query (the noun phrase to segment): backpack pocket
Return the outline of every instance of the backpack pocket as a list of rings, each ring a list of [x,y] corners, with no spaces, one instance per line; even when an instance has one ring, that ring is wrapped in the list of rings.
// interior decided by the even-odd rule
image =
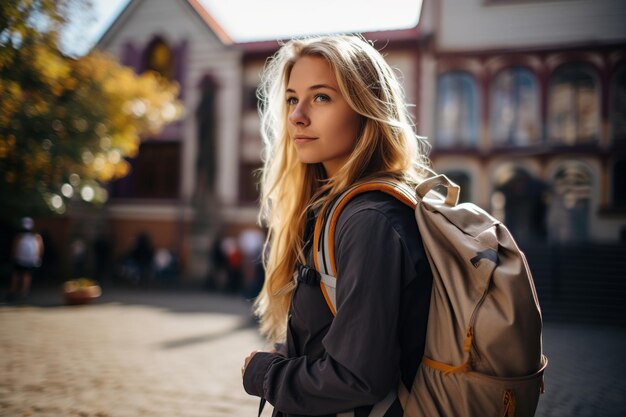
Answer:
[[[543,390],[543,376],[544,370],[547,365],[547,358],[543,355],[541,368],[535,373],[519,377],[502,377],[492,376],[472,371],[453,373],[446,373],[428,366],[422,363],[415,378],[413,386],[405,404],[404,416],[426,416],[431,417],[442,416],[461,416],[466,417],[475,416],[532,417],[535,413],[539,397]]]

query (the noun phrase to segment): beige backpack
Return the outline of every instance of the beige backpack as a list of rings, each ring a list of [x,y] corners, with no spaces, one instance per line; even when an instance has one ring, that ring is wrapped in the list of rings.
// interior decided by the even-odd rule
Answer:
[[[330,309],[335,314],[335,282],[337,278],[334,256],[334,232],[340,213],[350,199],[364,192],[376,190],[389,194],[415,209],[416,219],[433,274],[433,283],[424,356],[412,387],[400,386],[374,407],[370,416],[383,416],[396,397],[400,398],[406,416],[448,417],[495,416],[533,416],[543,387],[543,373],[548,361],[542,353],[542,319],[533,280],[524,255],[517,246],[510,233],[502,223],[474,204],[466,203],[457,205],[460,188],[442,174],[427,179],[418,186],[415,193],[405,186],[385,180],[364,183],[349,189],[336,199],[325,218],[319,218],[315,228],[316,268],[321,276],[321,288]],[[448,189],[445,198],[436,193],[433,198],[425,196],[438,185]]]

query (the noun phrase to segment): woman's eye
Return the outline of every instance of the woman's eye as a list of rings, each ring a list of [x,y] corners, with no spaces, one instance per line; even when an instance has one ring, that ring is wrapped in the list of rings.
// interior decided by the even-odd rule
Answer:
[[[287,104],[289,105],[293,105],[297,104],[297,98],[293,97],[288,97],[286,100]]]
[[[330,97],[328,95],[322,94],[320,94],[315,97],[315,101],[322,102],[326,102],[330,101]]]

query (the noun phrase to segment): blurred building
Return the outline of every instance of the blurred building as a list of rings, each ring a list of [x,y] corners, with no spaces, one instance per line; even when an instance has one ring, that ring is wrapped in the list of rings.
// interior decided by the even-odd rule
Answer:
[[[573,1],[444,0],[427,2],[433,38],[421,55],[420,130],[432,138],[435,149],[433,160],[438,170],[448,173],[467,189],[466,197],[502,217],[521,241],[582,242],[616,242],[624,237],[626,222],[626,27],[626,3],[613,0]]]
[[[505,220],[521,242],[617,242],[626,240],[626,18],[626,3],[618,0],[425,0],[419,24],[414,28],[365,34],[401,74],[419,134],[429,137],[435,170],[446,173],[463,187],[462,199],[473,201]],[[256,169],[260,167],[261,145],[255,93],[262,64],[278,47],[276,40],[235,44],[198,0],[132,0],[96,45],[139,73],[152,69],[179,83],[187,115],[178,123],[168,126],[159,136],[144,139],[130,175],[111,186],[111,197],[102,220],[119,252],[130,246],[135,236],[147,231],[154,244],[174,249],[180,256],[187,276],[193,280],[206,275],[210,249],[215,236],[233,234],[256,222],[257,210]]]

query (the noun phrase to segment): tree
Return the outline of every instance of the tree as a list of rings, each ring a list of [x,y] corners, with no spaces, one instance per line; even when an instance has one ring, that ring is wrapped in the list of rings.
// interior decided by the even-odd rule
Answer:
[[[59,34],[68,21],[68,14],[77,3],[85,4],[77,0],[6,0],[0,3],[0,202],[0,217],[7,218],[27,214],[39,214],[47,210],[63,213],[69,200],[78,194],[87,202],[102,203],[107,199],[105,183],[129,174],[129,166],[125,159],[136,155],[142,137],[155,134],[166,124],[179,118],[182,113],[182,104],[177,100],[178,86],[151,72],[137,75],[131,69],[122,66],[112,57],[96,51],[75,59],[64,55],[59,49]]]

